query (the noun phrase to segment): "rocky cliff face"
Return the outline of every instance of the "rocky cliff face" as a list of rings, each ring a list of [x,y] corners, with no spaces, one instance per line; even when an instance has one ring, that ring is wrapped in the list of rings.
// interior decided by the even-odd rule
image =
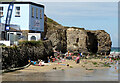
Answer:
[[[54,48],[54,50],[62,51],[64,54],[67,50],[67,46],[66,37],[66,30],[64,29],[60,29],[56,30],[52,30],[48,31],[46,37],[50,40],[51,40],[53,48]]]
[[[97,49],[96,50],[95,52],[100,53],[98,54],[103,53],[104,55],[105,51],[108,55],[110,53],[111,49],[112,42],[109,34],[103,30],[98,30],[94,31],[87,31],[87,33],[90,33],[95,36],[91,38],[96,38],[93,40],[93,44],[91,44],[91,48],[92,46]],[[91,41],[92,43],[92,40]],[[92,49],[93,49],[93,48],[92,47]]]
[[[88,52],[87,47],[87,41],[86,40],[88,35],[87,35],[86,31],[78,28],[74,29],[76,28],[68,28],[67,31],[67,35],[66,33],[67,38],[66,43],[67,41],[67,50],[72,51],[76,50],[82,52]]]
[[[18,47],[14,46],[16,47],[3,47],[2,50],[2,64],[3,62],[2,67],[2,69],[8,69],[20,67],[24,66],[28,64],[28,60],[30,59],[34,61],[35,60],[41,59],[45,61],[46,63],[48,59],[46,58],[49,56],[54,55],[53,52],[52,44],[51,41],[47,40],[45,41],[44,41],[38,45],[37,46],[33,45],[34,46],[28,45],[22,45]]]
[[[46,39],[47,37],[50,41],[51,40],[53,47],[56,50],[61,51],[65,53],[67,50],[72,51],[72,52],[76,50],[77,51],[85,53],[97,53],[101,54],[102,52],[104,55],[105,51],[108,55],[110,53],[111,47],[112,44],[111,39],[109,34],[103,30],[99,30],[93,31],[83,29],[85,28],[69,27],[65,27],[59,24],[53,20],[49,18],[45,17],[47,18],[46,22],[47,20],[47,26],[45,25],[46,26],[45,29],[47,29],[45,33],[46,33]]]

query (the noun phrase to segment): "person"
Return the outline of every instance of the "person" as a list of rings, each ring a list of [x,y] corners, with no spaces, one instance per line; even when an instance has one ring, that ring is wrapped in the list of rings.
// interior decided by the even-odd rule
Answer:
[[[81,52],[79,53],[80,57],[82,57],[82,53]]]
[[[81,51],[81,57],[83,57],[83,53]]]
[[[50,57],[50,62],[54,61],[53,60],[53,57],[51,55]]]
[[[50,63],[50,59],[51,58],[47,57],[48,59],[48,63]]]
[[[76,64],[78,64],[80,60],[80,57],[78,55],[76,58]]]
[[[74,60],[74,56],[72,56],[72,60]]]
[[[68,55],[66,56],[69,56],[69,52],[68,50]]]
[[[55,62],[55,58],[56,57],[52,58],[52,62]]]
[[[89,52],[88,55],[87,54],[86,59],[90,58],[89,57]]]
[[[42,66],[42,63],[40,59],[39,64],[39,66]]]
[[[60,55],[58,54],[57,58],[60,60]]]

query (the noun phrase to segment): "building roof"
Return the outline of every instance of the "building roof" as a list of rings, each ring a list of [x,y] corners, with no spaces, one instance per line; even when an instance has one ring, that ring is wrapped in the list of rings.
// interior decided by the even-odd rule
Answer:
[[[32,2],[14,2],[14,4],[31,4],[36,6],[43,7],[44,9],[44,5],[39,4]],[[10,4],[12,2],[0,2],[0,4]]]

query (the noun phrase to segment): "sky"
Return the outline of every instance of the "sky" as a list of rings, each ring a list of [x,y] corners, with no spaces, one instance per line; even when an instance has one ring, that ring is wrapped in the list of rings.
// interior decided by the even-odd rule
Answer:
[[[64,26],[68,26],[72,27],[73,26],[77,27],[84,28],[87,30],[104,30],[108,33],[110,34],[112,42],[112,47],[118,47],[118,0],[98,0],[84,0],[84,2],[81,0],[61,0],[34,0],[34,1],[45,5],[45,13],[46,15],[59,23]]]

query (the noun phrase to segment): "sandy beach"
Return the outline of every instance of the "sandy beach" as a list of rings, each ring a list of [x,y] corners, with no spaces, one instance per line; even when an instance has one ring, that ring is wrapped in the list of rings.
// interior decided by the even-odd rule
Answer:
[[[86,70],[87,71],[97,69],[110,68],[103,65],[105,62],[110,62],[110,60],[106,59],[103,60],[99,59],[83,59],[79,61],[81,62],[78,64],[76,64],[76,62],[72,60],[65,60],[65,61],[60,63],[56,62],[52,63],[51,61],[49,64],[50,65],[42,66],[37,66],[31,65],[27,68],[23,69],[25,70],[19,70],[25,72],[30,72],[28,71],[33,72],[48,72],[52,70],[64,70],[72,68],[82,68]],[[70,66],[67,66],[68,65]]]
[[[107,59],[102,60],[100,59],[82,59],[79,64],[76,64],[75,61],[71,60],[66,60],[65,62],[59,63],[55,62],[57,63],[48,63],[51,65],[45,66],[37,66],[31,65],[27,68],[20,70],[14,71],[16,72],[3,73],[2,78],[3,81],[58,81],[63,80],[68,81],[66,80],[72,81],[71,78],[74,80],[83,80],[83,81],[90,76],[92,76],[87,80],[98,80],[98,81],[102,79],[103,80],[117,80],[118,69],[115,69],[115,66],[110,67],[106,67],[102,65],[104,64],[102,63],[109,62],[111,61]],[[110,76],[108,76],[109,73],[108,72],[110,71]],[[100,79],[99,79],[100,77],[104,77]],[[114,62],[113,65],[115,65]],[[70,64],[69,65],[69,66],[66,65]],[[104,78],[107,77],[106,79]],[[111,69],[112,67],[112,71]],[[95,76],[97,77],[94,77]]]

